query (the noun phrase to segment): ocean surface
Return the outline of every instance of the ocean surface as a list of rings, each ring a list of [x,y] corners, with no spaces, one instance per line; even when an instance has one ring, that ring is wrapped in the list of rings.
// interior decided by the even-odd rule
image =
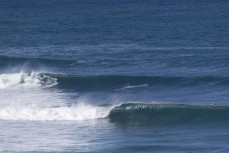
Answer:
[[[214,153],[229,152],[229,0],[82,0],[0,0],[0,152],[8,153],[31,152],[73,152],[96,153],[149,153],[153,152],[170,153],[187,152],[191,153],[198,152]]]

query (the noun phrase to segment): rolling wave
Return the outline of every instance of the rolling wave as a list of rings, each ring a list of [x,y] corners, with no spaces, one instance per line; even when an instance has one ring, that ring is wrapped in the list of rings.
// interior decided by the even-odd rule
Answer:
[[[182,87],[183,86],[202,86],[206,85],[211,86],[218,86],[229,85],[229,79],[228,77],[206,76],[196,77],[164,76],[130,76],[108,75],[94,75],[84,76],[72,75],[50,74],[45,74],[53,78],[57,78],[58,82],[58,87],[63,88],[69,89],[84,90],[115,90],[113,91],[122,90],[129,90],[143,88],[148,88],[158,86]]]
[[[169,76],[129,76],[107,75],[90,75],[86,76],[74,75],[70,75],[47,73],[37,73],[39,72],[25,73],[21,72],[19,73],[0,74],[0,89],[12,87],[23,86],[38,86],[47,87],[54,86],[58,84],[57,88],[72,89],[79,91],[102,90],[110,90],[114,91],[125,90],[131,90],[147,88],[159,86],[181,87],[188,86],[229,86],[229,78],[227,77],[206,76],[196,77],[191,77]]]
[[[137,104],[131,103],[127,103],[129,104],[123,104],[119,106],[112,109],[109,115],[110,120],[114,122],[124,122],[122,123],[136,122],[147,123],[158,124],[189,123],[201,123],[224,122],[229,122],[229,106],[200,106],[196,105],[174,104],[143,104],[141,103]]]
[[[78,104],[74,106],[58,107],[41,108],[24,106],[20,107],[6,107],[0,109],[0,120],[17,120],[40,121],[63,120],[70,121],[82,121],[100,119],[107,119],[111,122],[122,123],[130,124],[128,123],[139,123],[156,125],[169,124],[178,124],[201,123],[229,123],[229,106],[201,106],[195,105],[173,104],[161,104],[129,103],[118,105],[106,105],[95,106],[87,104]]]

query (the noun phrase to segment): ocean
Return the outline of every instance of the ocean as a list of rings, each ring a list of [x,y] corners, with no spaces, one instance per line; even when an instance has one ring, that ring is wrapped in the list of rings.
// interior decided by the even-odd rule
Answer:
[[[0,0],[0,153],[43,152],[123,153],[143,153],[159,152],[164,153],[203,152],[229,152],[229,10],[229,0],[223,0],[72,0]]]

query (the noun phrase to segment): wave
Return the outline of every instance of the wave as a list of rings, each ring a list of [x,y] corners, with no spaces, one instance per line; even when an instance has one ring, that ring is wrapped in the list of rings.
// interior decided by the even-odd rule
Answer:
[[[43,73],[35,72],[29,73],[21,72],[19,73],[12,73],[0,74],[0,89],[3,89],[13,87],[52,87],[57,85],[58,88],[81,91],[94,91],[109,90],[113,91],[134,90],[143,89],[160,86],[160,87],[165,86],[173,87],[200,86],[229,86],[229,77],[207,76],[200,76],[202,77],[196,76],[191,77],[171,76],[130,76],[108,75],[88,75],[84,76],[76,75],[67,75],[63,74]]]
[[[0,120],[17,120],[40,121],[48,121],[52,120],[69,121],[80,121],[100,119],[107,119],[111,122],[122,123],[143,123],[156,125],[169,124],[176,124],[199,123],[229,123],[229,106],[201,106],[195,105],[173,104],[157,104],[131,103],[127,103],[119,105],[107,105],[95,106],[81,103],[74,106],[64,107],[59,107],[41,108],[25,106],[21,107],[6,107],[0,109]]]
[[[200,106],[196,105],[174,104],[143,104],[141,103],[137,104],[131,103],[127,103],[129,104],[123,104],[111,110],[109,114],[109,119],[113,122],[122,122],[126,123],[133,122],[147,123],[156,124],[182,123],[200,123],[223,122],[229,122],[229,106]]]
[[[111,90],[113,91],[142,89],[159,86],[181,87],[186,86],[205,86],[203,85],[212,86],[229,86],[229,77],[205,76],[200,77],[196,76],[191,77],[171,76],[130,76],[108,75],[90,75],[86,76],[74,75],[68,75],[60,74],[46,73],[32,72],[29,77],[28,73],[21,72],[19,73],[0,74],[0,89],[12,87],[26,86],[30,87],[35,86],[48,87],[58,85],[57,87],[67,89],[73,89],[78,91],[103,90]]]
[[[12,88],[19,87],[50,87],[54,86],[58,84],[56,78],[53,78],[49,76],[42,73],[36,73],[34,72],[30,73],[26,73],[20,72],[20,73],[2,74],[0,74],[0,89]]]
[[[87,104],[86,104],[81,103],[74,106],[64,107],[56,107],[42,108],[30,106],[12,107],[7,107],[0,109],[0,120],[17,120],[38,121],[50,121],[55,120],[70,121],[68,120],[75,121],[79,121],[97,119],[106,118],[108,115],[110,111],[114,106],[94,106]]]
[[[177,87],[188,86],[199,86],[203,85],[214,86],[221,85],[219,86],[229,85],[229,78],[227,77],[209,76],[200,76],[202,77],[195,76],[191,77],[171,76],[130,76],[108,75],[95,75],[89,76],[91,75],[85,76],[72,75],[52,74],[46,74],[49,76],[55,78],[57,78],[58,82],[58,87],[63,88],[71,89],[75,89],[80,91],[89,90],[112,90],[116,91],[121,90],[130,90],[142,88],[148,88],[158,86],[173,86]]]

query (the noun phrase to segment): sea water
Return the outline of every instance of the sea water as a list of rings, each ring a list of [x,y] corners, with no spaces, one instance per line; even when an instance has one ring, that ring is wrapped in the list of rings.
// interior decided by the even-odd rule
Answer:
[[[225,0],[173,0],[169,1],[157,0],[27,0],[0,0],[0,152],[109,152],[113,153],[142,152],[229,152],[229,146],[229,39],[229,2]]]

